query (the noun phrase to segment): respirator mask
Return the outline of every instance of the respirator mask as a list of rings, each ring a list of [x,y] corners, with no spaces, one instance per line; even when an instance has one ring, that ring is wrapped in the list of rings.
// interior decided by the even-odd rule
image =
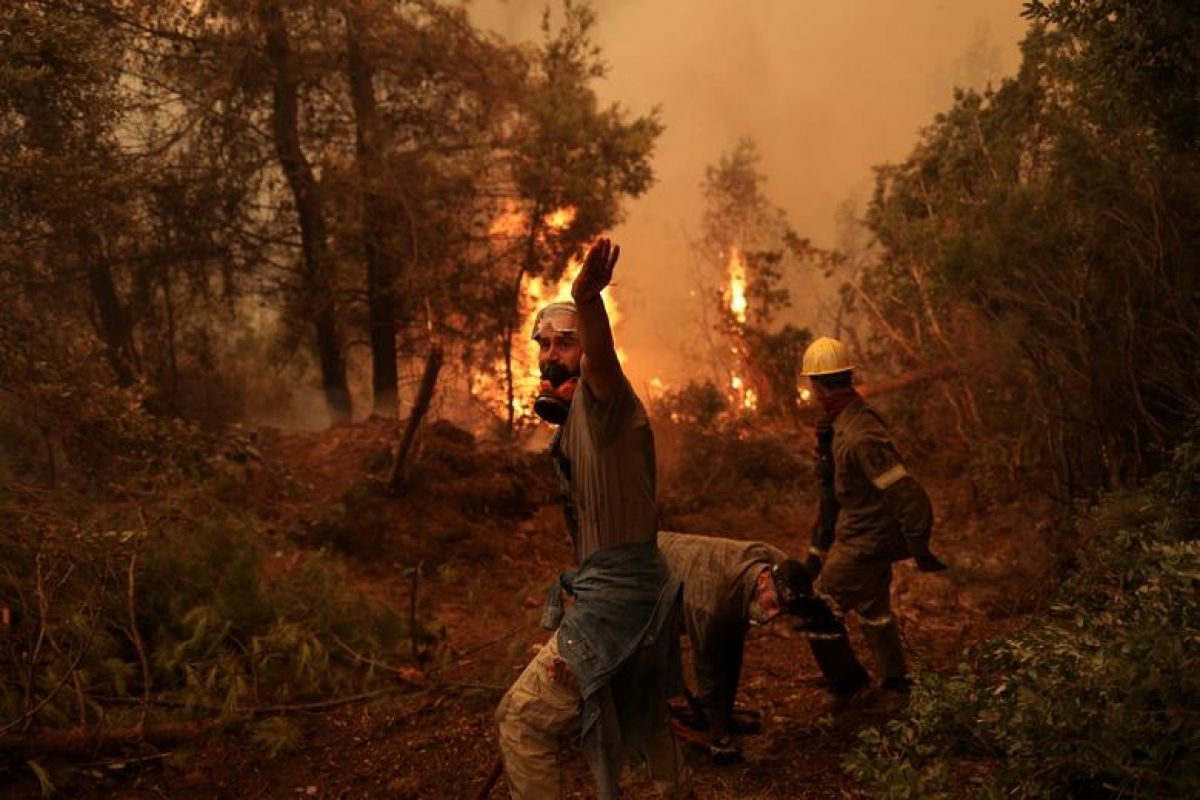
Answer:
[[[552,424],[562,425],[568,417],[571,402],[580,376],[561,363],[551,362],[541,367],[541,381],[533,408],[537,416]],[[575,305],[569,302],[555,302],[546,306],[539,311],[534,323],[532,338],[549,337],[570,333],[574,335],[577,325],[577,311]]]
[[[579,379],[579,375],[573,375],[566,366],[560,363],[549,363],[542,368],[539,389],[533,408],[537,416],[552,424],[561,425],[565,422],[569,413],[571,401]]]

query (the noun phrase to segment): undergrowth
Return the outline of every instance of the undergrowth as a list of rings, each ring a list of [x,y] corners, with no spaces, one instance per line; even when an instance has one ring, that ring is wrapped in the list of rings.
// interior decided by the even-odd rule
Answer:
[[[146,459],[90,462],[87,480],[73,481],[64,472],[56,488],[9,480],[0,506],[0,740],[43,729],[83,726],[92,729],[195,718],[235,722],[306,702],[364,692],[413,675],[403,663],[413,656],[418,635],[408,615],[374,602],[353,587],[335,557],[266,544],[247,488],[266,477],[253,445],[244,438],[191,435],[131,409],[123,429],[98,432],[93,452],[129,452],[135,443],[146,448]]]
[[[883,798],[1021,798],[1200,797],[1200,715],[1200,525],[1200,436],[1195,436],[1176,451],[1172,466],[1141,490],[1109,497],[1085,519],[1078,570],[1061,585],[1058,600],[1017,634],[984,645],[949,674],[924,674],[914,689],[907,717],[861,733],[861,745],[846,758],[845,769],[865,784],[870,795]]]
[[[732,408],[724,392],[713,383],[692,384],[657,399],[651,410],[662,475],[658,500],[665,517],[725,508],[740,508],[759,503],[793,502],[813,487],[811,442],[786,421],[761,419]]]

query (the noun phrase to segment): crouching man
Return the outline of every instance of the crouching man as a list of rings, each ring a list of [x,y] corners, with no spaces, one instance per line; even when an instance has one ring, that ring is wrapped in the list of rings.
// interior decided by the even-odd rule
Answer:
[[[717,761],[737,759],[738,754],[732,734],[751,732],[757,727],[756,714],[735,710],[735,700],[740,679],[746,633],[751,625],[763,625],[782,613],[796,616],[799,626],[811,636],[839,635],[841,628],[828,607],[813,595],[812,580],[803,565],[769,544],[702,535],[660,532],[657,541],[673,577],[683,584],[683,627],[691,645],[697,693],[687,695],[689,708],[676,711],[677,731],[695,743],[703,743]]]

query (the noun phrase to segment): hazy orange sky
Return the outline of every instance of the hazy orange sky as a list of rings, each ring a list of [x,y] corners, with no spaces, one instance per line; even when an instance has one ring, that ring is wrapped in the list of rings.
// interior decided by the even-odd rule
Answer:
[[[872,166],[906,157],[920,129],[950,104],[954,85],[981,86],[1014,73],[1019,63],[1018,44],[1026,28],[1020,0],[741,0],[597,0],[595,40],[611,70],[598,89],[602,99],[644,114],[658,104],[667,129],[658,142],[653,161],[657,183],[644,197],[626,203],[626,220],[612,235],[624,248],[614,291],[625,317],[617,338],[628,354],[627,370],[639,388],[654,375],[676,385],[705,368],[681,355],[697,337],[698,299],[689,296],[692,257],[689,244],[698,234],[702,209],[699,186],[704,170],[745,135],[757,140],[770,199],[786,211],[794,229],[823,247],[835,245],[837,207],[852,199],[862,208],[872,191]],[[477,21],[513,41],[537,40],[544,0],[475,0],[470,6]],[[796,322],[816,328],[811,297],[796,296]],[[830,292],[833,288],[812,280],[808,292]]]

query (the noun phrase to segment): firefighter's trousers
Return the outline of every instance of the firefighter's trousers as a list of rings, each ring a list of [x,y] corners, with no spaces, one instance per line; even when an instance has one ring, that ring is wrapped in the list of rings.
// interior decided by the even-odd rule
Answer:
[[[890,606],[890,591],[892,570],[890,561],[864,557],[860,554],[835,547],[824,564],[816,587],[819,593],[831,601],[836,613],[843,614],[854,612],[859,618],[865,638],[881,678],[903,679],[907,674],[899,628]],[[854,670],[844,656],[849,650],[848,644],[843,644],[844,651],[840,655],[826,658],[831,663],[841,663],[841,670]],[[826,672],[826,676],[835,686],[839,677]],[[814,652],[820,649],[814,645]]]

